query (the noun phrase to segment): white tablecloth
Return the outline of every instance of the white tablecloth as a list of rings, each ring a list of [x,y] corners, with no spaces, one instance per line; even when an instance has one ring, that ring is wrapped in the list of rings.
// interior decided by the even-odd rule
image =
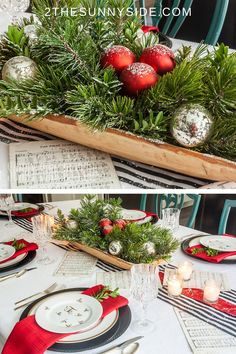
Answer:
[[[50,255],[55,259],[55,263],[46,266],[38,265],[35,259],[29,266],[38,266],[37,270],[26,273],[22,278],[10,280],[1,283],[0,300],[0,348],[6,340],[15,324],[19,319],[22,309],[14,312],[14,302],[22,298],[42,290],[46,288],[56,281],[59,284],[64,284],[68,287],[91,286],[96,284],[95,275],[87,279],[83,279],[66,277],[54,277],[53,273],[63,258],[65,251],[56,246],[50,244],[48,248]],[[155,300],[152,306],[149,307],[148,315],[150,319],[154,320],[156,324],[156,330],[143,338],[140,342],[139,354],[190,354],[191,352],[177,319],[172,306],[159,300]],[[194,264],[195,269],[210,271],[226,272],[228,276],[232,288],[236,288],[236,274],[234,265],[224,264],[215,265],[196,260],[195,259]],[[9,240],[15,237],[19,238],[23,236],[24,232],[20,227],[16,226],[14,230],[4,227],[5,219],[0,220],[0,233],[1,241]],[[58,205],[63,211],[68,212],[69,209],[80,205],[79,201],[56,202],[52,205]],[[183,237],[189,235],[199,234],[199,231],[190,229],[181,226],[176,233],[176,237]],[[137,335],[129,328],[123,335],[111,344],[118,344]],[[181,260],[189,258],[182,253],[179,248],[172,256],[171,263],[176,264]],[[132,320],[139,318],[138,315],[139,308],[135,307],[134,303],[130,299],[130,305],[132,313]],[[100,353],[102,350],[111,346],[109,343],[108,345],[94,350],[84,352],[85,354]],[[128,290],[122,290],[122,294],[129,297]],[[51,213],[55,215],[56,209],[52,209]],[[31,235],[27,234],[23,237],[28,237]]]

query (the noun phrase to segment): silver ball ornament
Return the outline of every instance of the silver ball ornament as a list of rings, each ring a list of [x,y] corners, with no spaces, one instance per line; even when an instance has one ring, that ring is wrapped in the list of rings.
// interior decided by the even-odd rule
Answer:
[[[4,65],[2,71],[2,79],[6,81],[8,81],[15,80],[19,82],[23,81],[27,79],[31,79],[35,78],[37,71],[37,66],[35,62],[31,59],[27,57],[23,56],[16,56],[7,61]]]
[[[146,253],[147,251],[147,254],[151,256],[156,254],[156,248],[154,243],[150,241],[149,241],[143,244],[143,249]]]
[[[207,109],[202,106],[198,104],[186,104],[188,105],[181,106],[175,113],[172,119],[171,126],[171,131],[173,136],[179,144],[187,148],[196,147],[205,143],[209,137],[211,133],[213,125],[213,119],[211,113]]]
[[[77,222],[73,220],[69,220],[67,223],[67,227],[70,229],[76,229],[78,226]]]
[[[29,43],[32,44],[36,42],[37,42],[38,37],[37,32],[35,25],[26,25],[24,28],[24,33],[29,39]]]
[[[120,241],[112,241],[109,245],[108,249],[110,254],[116,256],[118,256],[122,251],[123,247]]]

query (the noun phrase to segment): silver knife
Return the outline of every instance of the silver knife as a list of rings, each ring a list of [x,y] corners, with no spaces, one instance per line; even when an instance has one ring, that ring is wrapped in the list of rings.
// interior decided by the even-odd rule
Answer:
[[[114,350],[115,349],[120,349],[121,351],[122,352],[126,347],[135,342],[141,339],[142,337],[143,339],[143,336],[139,336],[134,338],[133,338],[126,341],[118,345],[114,346],[110,348],[105,351],[98,353],[101,354],[108,354]]]
[[[33,267],[33,268],[24,269],[18,272],[12,273],[12,274],[0,277],[0,282],[7,280],[11,278],[15,278],[14,277],[18,278],[25,274],[27,272],[32,270],[37,269],[37,267]]]

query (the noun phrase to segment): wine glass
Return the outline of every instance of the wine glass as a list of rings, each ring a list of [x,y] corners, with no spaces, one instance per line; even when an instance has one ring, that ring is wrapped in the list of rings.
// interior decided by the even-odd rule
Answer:
[[[155,327],[154,322],[146,318],[146,311],[148,306],[152,301],[156,299],[158,294],[159,276],[159,271],[158,266],[147,264],[138,264],[132,266],[131,271],[131,292],[132,296],[136,301],[140,302],[142,310],[142,316],[141,320],[135,321],[132,325],[132,329],[136,332],[140,334],[144,334],[153,331]]]
[[[180,209],[176,208],[166,208],[162,210],[162,227],[169,229],[172,231],[174,231],[178,229],[179,227]]]
[[[50,257],[48,253],[47,247],[47,243],[48,243],[52,235],[52,227],[54,222],[54,218],[52,216],[46,215],[39,215],[32,217],[33,235],[35,242],[39,244],[40,248],[40,256],[36,263],[38,263],[43,265],[47,265],[53,263],[55,260]]]
[[[15,202],[12,195],[0,195],[0,206],[1,210],[6,211],[8,216],[8,221],[5,225],[6,227],[10,227],[15,226],[15,225],[12,219],[12,210],[15,209]]]

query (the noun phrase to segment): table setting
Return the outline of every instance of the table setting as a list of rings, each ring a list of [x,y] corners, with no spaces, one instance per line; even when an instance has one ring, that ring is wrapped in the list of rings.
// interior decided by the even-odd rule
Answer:
[[[195,341],[187,335],[187,324],[197,327],[192,332],[199,331],[199,324],[212,334],[211,340],[216,340],[216,333],[230,343],[226,352],[233,353],[235,349],[236,291],[232,289],[235,283],[235,273],[232,264],[223,262],[207,262],[198,257],[194,259],[184,252],[178,247],[169,260],[158,264],[133,264],[129,271],[82,252],[69,251],[46,242],[46,255],[39,250],[35,249],[36,255],[26,266],[20,264],[0,275],[10,277],[1,282],[1,300],[0,311],[6,319],[0,325],[0,340],[4,354],[13,353],[26,353],[30,345],[31,353],[57,352],[81,352],[88,353],[119,352],[123,350],[122,343],[129,341],[123,353],[146,352],[155,353],[158,342],[160,353],[192,353]],[[30,219],[14,218],[15,229],[11,227],[11,234],[5,235],[4,244],[9,244],[13,234],[20,245],[25,238],[27,243],[34,244],[37,238],[37,244],[42,245],[39,236],[32,233],[34,227]],[[81,207],[81,201],[67,201],[69,202],[46,203],[42,215],[45,222],[45,214],[58,225],[58,221],[55,212],[58,208],[69,215],[70,208]],[[204,233],[178,225],[175,219],[169,226],[180,243],[193,236],[201,238],[207,248],[209,244]],[[132,218],[134,223],[143,215],[138,211],[123,210],[123,216]],[[87,303],[79,309],[80,296],[91,297],[97,303],[97,307]],[[82,323],[78,325],[77,314],[86,309],[91,308],[91,316],[83,317]],[[197,341],[202,342],[202,354],[210,341],[199,337]],[[222,249],[215,235],[209,245]],[[165,220],[159,219],[154,225],[167,225]],[[4,220],[0,220],[0,229],[5,231]],[[169,336],[173,336],[172,342],[166,345]],[[5,256],[14,257],[13,250]],[[218,351],[225,350],[217,343]],[[86,257],[92,257],[95,261],[87,260]],[[25,335],[31,330],[32,336]],[[87,330],[80,329],[82,324]],[[19,340],[23,349],[19,349]],[[22,270],[24,274],[17,276]],[[78,263],[74,264],[76,257]],[[88,317],[93,323],[89,322]]]

